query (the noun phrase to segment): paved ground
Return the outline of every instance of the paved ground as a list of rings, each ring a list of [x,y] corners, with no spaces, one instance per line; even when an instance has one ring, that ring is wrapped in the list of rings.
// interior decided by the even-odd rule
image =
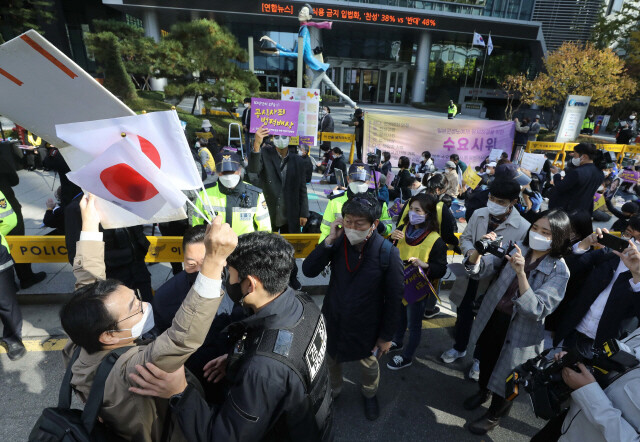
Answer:
[[[386,359],[382,360],[380,392],[381,418],[374,423],[367,421],[363,414],[356,367],[350,366],[345,367],[346,386],[335,405],[335,424],[337,439],[341,441],[367,440],[440,441],[484,440],[503,441],[526,441],[544,424],[534,417],[527,398],[519,398],[503,426],[482,438],[473,436],[463,428],[466,422],[482,414],[482,410],[467,412],[461,406],[463,399],[476,391],[476,384],[464,378],[472,361],[469,356],[449,366],[441,362],[438,356],[452,345],[451,333],[456,314],[449,308],[447,291],[442,294],[444,314],[437,319],[423,322],[423,339],[413,366],[398,372],[392,372],[385,367]],[[58,318],[58,311],[73,286],[73,278],[69,264],[35,264],[34,270],[48,272],[48,280],[18,294],[24,317],[24,336],[29,352],[22,360],[11,363],[0,346],[0,420],[0,441],[24,441],[42,408],[56,403],[59,384],[63,374],[62,360],[60,351],[66,340]],[[40,227],[46,199],[52,196],[54,185],[53,173],[20,171],[20,184],[15,190],[22,204],[28,235],[44,235],[50,230]],[[365,106],[365,110],[399,114],[408,116],[418,114],[435,118],[444,118],[443,114],[417,110],[409,107]],[[322,213],[326,205],[325,186],[310,184],[310,209]],[[152,284],[156,288],[170,277],[169,264],[158,264],[149,267],[152,274]],[[337,131],[352,131],[340,121],[349,119],[350,109],[336,107],[333,111]],[[326,278],[307,279],[299,272],[303,286],[314,286],[326,284]],[[317,295],[316,300],[320,304],[323,298]],[[3,119],[3,126],[9,126]]]

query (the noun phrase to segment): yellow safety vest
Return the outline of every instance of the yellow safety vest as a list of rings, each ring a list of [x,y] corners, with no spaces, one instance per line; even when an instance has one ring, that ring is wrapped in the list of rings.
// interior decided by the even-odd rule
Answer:
[[[454,105],[448,107],[448,113],[453,115],[454,117],[457,113],[457,107],[454,103]]]
[[[320,227],[321,233],[318,243],[320,243],[330,234],[330,227],[334,220],[342,217],[342,207],[348,198],[346,190],[343,194],[332,199],[330,199],[323,215],[323,219]],[[387,205],[383,201],[382,206],[382,213],[379,221],[384,225],[385,228],[383,236],[388,236],[391,232],[393,227],[391,218],[388,213]]]
[[[257,202],[254,207],[232,207],[232,215],[231,226],[234,232],[239,235],[256,231],[271,231],[271,223],[267,205],[262,192],[259,192]],[[227,222],[226,217],[227,195],[221,192],[217,183],[215,185],[206,189],[208,197],[214,211],[223,218],[223,222]],[[200,197],[195,205],[200,210],[205,214],[205,209],[202,202],[208,207],[208,202],[202,190],[199,195]],[[192,218],[192,226],[204,224],[204,219],[196,212]],[[249,187],[248,191],[257,193],[258,188],[245,183]]]
[[[413,246],[408,245],[404,238],[398,241],[397,246],[401,259],[405,261],[413,257],[417,258],[424,262],[428,262],[429,256],[432,248],[435,243],[441,236],[435,231],[429,234],[420,244]],[[405,233],[408,226],[405,226],[402,231]],[[402,301],[405,306],[408,303],[403,299]],[[437,286],[437,282],[432,285]]]
[[[6,198],[2,192],[0,192],[0,234],[6,236],[16,227],[17,223],[17,215]]]
[[[208,148],[204,147],[203,147],[198,150],[199,155],[202,161],[203,157],[202,153],[206,154],[208,156],[206,162],[203,162],[203,166],[207,172],[212,173],[215,171],[215,162],[213,157],[211,153]]]
[[[589,118],[585,118],[583,121],[582,129],[594,129],[595,127],[595,121],[591,121]]]
[[[2,247],[6,247],[7,251],[7,255],[5,255],[4,260],[0,262],[0,271],[2,271],[9,268],[13,265],[13,261],[11,258],[10,253],[10,249],[8,243],[5,238],[4,235],[0,234],[0,248]],[[3,254],[0,249],[0,258],[1,256],[2,258]]]
[[[27,137],[29,144],[35,147],[39,147],[41,145],[42,141],[41,137],[35,136],[29,131],[28,133],[28,137]]]

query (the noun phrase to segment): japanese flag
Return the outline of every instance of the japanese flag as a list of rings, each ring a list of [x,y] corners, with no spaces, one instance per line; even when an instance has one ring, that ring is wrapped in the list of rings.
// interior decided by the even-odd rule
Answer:
[[[202,185],[201,177],[198,172],[181,124],[176,112],[172,110],[110,119],[56,125],[57,136],[92,157],[97,158],[122,138],[122,133],[126,133],[126,138],[146,154],[170,180],[177,189],[184,190],[199,189]]]
[[[474,46],[476,45],[484,47],[485,45],[485,43],[483,37],[479,34],[474,31],[473,41],[472,46]]]
[[[492,52],[494,47],[492,41],[491,36],[489,36],[487,47],[487,51],[488,55],[491,55]]]
[[[187,197],[172,184],[172,180],[158,168],[158,157],[145,152],[127,136],[112,145],[99,156],[78,170],[67,173],[68,178],[83,189],[136,215],[143,219],[148,220],[166,207],[175,209],[183,207]]]

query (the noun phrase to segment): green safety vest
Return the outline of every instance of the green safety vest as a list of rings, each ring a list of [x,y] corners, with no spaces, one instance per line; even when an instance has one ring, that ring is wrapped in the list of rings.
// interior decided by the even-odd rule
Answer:
[[[318,243],[322,242],[329,234],[331,225],[336,218],[342,217],[342,207],[348,198],[346,190],[343,194],[329,200],[328,204],[325,210],[320,228],[321,232],[321,235]],[[392,220],[388,213],[387,204],[383,202],[382,205],[382,214],[379,221],[385,226],[384,236],[388,236],[392,230]]]
[[[17,215],[6,198],[2,192],[0,192],[0,234],[5,236],[9,234],[14,228],[17,224]]]
[[[448,107],[448,113],[453,115],[454,117],[457,113],[457,107],[455,104]]]
[[[592,121],[588,119],[590,118],[585,118],[583,121],[582,129],[594,129],[595,127],[595,121]]]
[[[232,218],[230,224],[234,232],[239,235],[256,231],[271,231],[271,223],[267,205],[262,192],[259,192],[259,189],[246,183],[247,189],[247,194],[251,207],[232,207]],[[206,189],[208,197],[214,211],[223,218],[223,222],[229,222],[226,218],[227,195],[221,192],[217,183]],[[195,205],[200,210],[205,213],[202,201],[208,206],[208,202],[204,196],[204,192],[202,190],[199,195],[200,197]],[[204,219],[196,212],[192,218],[192,226],[204,224]]]
[[[0,271],[2,271],[12,266],[13,262],[10,255],[10,249],[8,243],[5,238],[4,235],[0,234]],[[1,249],[4,246],[7,250],[6,255]]]

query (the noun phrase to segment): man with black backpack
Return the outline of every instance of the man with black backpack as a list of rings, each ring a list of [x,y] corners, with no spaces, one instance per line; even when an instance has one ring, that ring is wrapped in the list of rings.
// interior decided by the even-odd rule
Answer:
[[[322,310],[327,323],[327,357],[334,398],[340,393],[343,383],[341,367],[343,362],[358,361],[361,368],[365,415],[369,420],[375,420],[379,415],[379,407],[376,395],[380,378],[378,359],[389,350],[399,317],[404,284],[403,265],[397,249],[377,232],[381,214],[380,204],[372,194],[360,193],[346,201],[342,207],[342,216],[331,223],[330,233],[303,262],[303,273],[308,277],[316,277],[330,264],[331,275]]]
[[[170,328],[151,342],[141,343],[140,338],[154,327],[152,305],[141,300],[140,294],[115,280],[105,279],[104,244],[99,227],[99,219],[91,194],[81,200],[82,229],[73,264],[77,287],[72,298],[64,305],[60,313],[61,323],[70,340],[64,352],[72,367],[65,380],[87,406],[100,408],[101,428],[106,426],[114,436],[107,440],[117,440],[115,436],[130,440],[148,442],[181,441],[188,440],[167,412],[169,405],[166,400],[145,398],[129,392],[131,385],[129,374],[135,372],[136,366],[151,362],[164,370],[171,372],[181,369],[187,358],[201,346],[208,332],[221,300],[221,276],[227,258],[237,245],[237,235],[218,216],[207,229],[205,236],[205,257],[196,280],[177,313]],[[100,440],[92,435],[86,439],[47,438],[42,436],[44,425],[52,424],[50,418],[46,423],[41,419],[32,433],[32,440]],[[116,360],[105,380],[103,363],[115,353]],[[92,385],[102,377],[104,388],[96,392]],[[103,392],[105,397],[96,405],[95,395]],[[95,420],[87,423],[86,427],[95,425]],[[68,405],[68,400],[61,400],[62,405]],[[63,427],[68,424],[63,422],[58,426]]]

